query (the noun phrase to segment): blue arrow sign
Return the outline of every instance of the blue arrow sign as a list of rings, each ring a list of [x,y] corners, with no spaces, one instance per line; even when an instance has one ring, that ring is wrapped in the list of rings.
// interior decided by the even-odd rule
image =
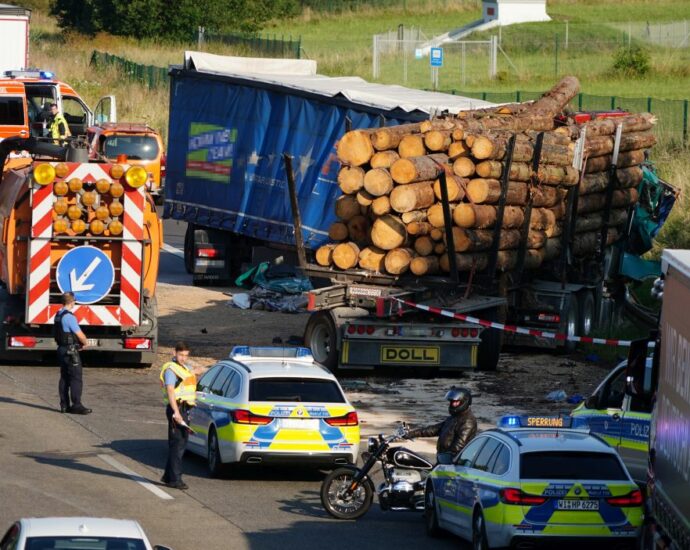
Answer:
[[[59,262],[56,269],[56,277],[58,286],[61,292],[73,291],[77,303],[84,304],[92,304],[101,300],[109,293],[114,281],[114,267],[108,256],[101,250],[92,246],[84,245],[75,248],[66,253]]]
[[[443,63],[443,49],[441,48],[435,47],[430,49],[430,65],[433,67],[442,67]]]

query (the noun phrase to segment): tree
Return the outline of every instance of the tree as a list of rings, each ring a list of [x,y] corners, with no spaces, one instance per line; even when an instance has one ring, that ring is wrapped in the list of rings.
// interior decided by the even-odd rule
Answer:
[[[236,31],[255,34],[272,18],[293,15],[299,11],[299,4],[297,0],[184,0],[51,0],[51,14],[57,17],[60,27],[90,35],[103,31],[113,34],[138,38],[157,38],[188,42],[194,40],[198,26],[203,26],[212,31]]]

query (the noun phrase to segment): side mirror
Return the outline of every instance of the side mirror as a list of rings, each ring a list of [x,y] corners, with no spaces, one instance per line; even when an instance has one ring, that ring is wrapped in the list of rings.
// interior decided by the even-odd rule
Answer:
[[[589,409],[593,409],[594,410],[599,408],[599,403],[600,399],[598,394],[592,394],[585,402],[585,407]]]
[[[442,453],[438,453],[437,456],[437,463],[443,465],[451,465],[453,462],[453,454],[449,452],[444,452]]]
[[[173,550],[169,547],[160,545],[155,545],[153,548],[153,550]]]

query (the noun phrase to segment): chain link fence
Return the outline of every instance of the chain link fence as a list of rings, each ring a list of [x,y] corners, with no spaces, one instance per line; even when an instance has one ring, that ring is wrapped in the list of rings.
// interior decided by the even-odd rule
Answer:
[[[443,44],[443,57],[442,66],[432,67],[430,61],[431,46],[428,39],[421,32],[415,37],[413,32],[408,32],[400,39],[393,30],[391,33],[373,36],[372,78],[385,82],[398,83],[414,87],[447,87],[451,83],[459,82],[462,87],[496,77],[498,48],[496,39],[457,41]]]
[[[100,52],[94,50],[91,55],[90,64],[98,69],[102,69],[110,67],[114,67],[131,80],[139,82],[151,88],[162,86],[168,86],[168,69],[149,65],[138,64],[128,59],[117,56],[104,52]]]
[[[275,35],[271,36],[232,34],[226,33],[222,34],[210,32],[203,27],[199,27],[196,38],[199,49],[203,49],[205,44],[221,44],[233,47],[236,55],[245,55],[257,57],[286,58],[300,59],[301,55],[301,37],[295,38]]]
[[[605,111],[620,109],[632,112],[650,112],[657,116],[658,120],[655,126],[655,132],[658,138],[665,142],[684,144],[688,144],[688,132],[689,100],[667,100],[650,97],[636,98],[596,95],[581,93],[571,103],[571,109],[584,112],[597,111]],[[480,99],[494,103],[508,103],[535,100],[542,96],[542,92],[521,91],[507,92],[469,92],[452,89],[445,92],[472,98]]]

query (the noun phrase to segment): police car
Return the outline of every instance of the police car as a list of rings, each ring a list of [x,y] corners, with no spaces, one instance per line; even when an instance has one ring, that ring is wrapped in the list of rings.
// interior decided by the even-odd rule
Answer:
[[[571,413],[573,417],[586,421],[591,433],[598,435],[617,450],[634,480],[642,485],[646,484],[652,404],[652,357],[648,358],[640,364],[640,373],[631,372],[627,360],[617,365],[601,383],[587,400],[581,404]],[[639,379],[638,390],[633,392],[627,379],[631,376],[635,379]]]
[[[329,370],[315,362],[307,348],[238,346],[233,349],[228,359],[216,364],[200,378],[197,387],[197,403],[190,413],[190,425],[194,433],[190,434],[188,450],[207,458],[209,470],[212,476],[218,476],[226,463],[246,463],[250,464],[288,462],[303,464],[335,465],[354,463],[358,455],[360,436],[358,414],[345,396],[336,378]]]
[[[632,547],[638,537],[643,517],[642,505],[643,495],[627,471],[619,456],[605,441],[583,430],[569,429],[574,423],[570,417],[511,417],[502,418],[498,428],[486,431],[474,438],[458,456],[439,455],[439,463],[431,473],[427,483],[425,499],[427,533],[434,537],[442,528],[471,541],[477,550],[509,546],[521,548],[545,547],[552,548],[563,543],[604,543],[611,548]]]

